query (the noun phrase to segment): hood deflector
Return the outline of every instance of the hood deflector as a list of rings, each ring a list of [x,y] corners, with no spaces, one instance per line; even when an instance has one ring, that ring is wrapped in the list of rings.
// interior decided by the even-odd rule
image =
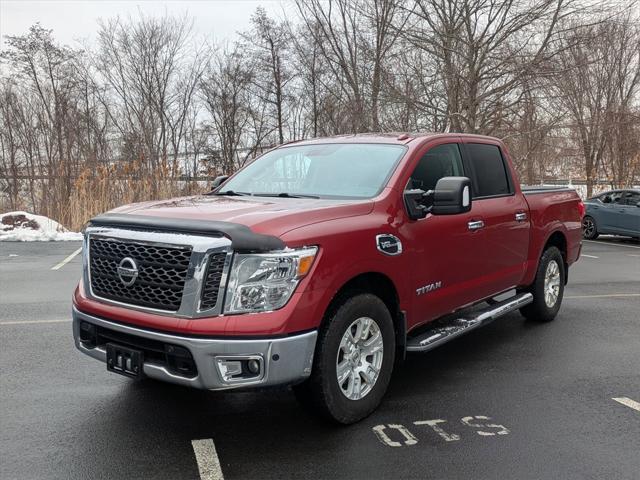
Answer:
[[[248,227],[244,225],[230,222],[220,221],[195,220],[126,214],[103,214],[90,219],[90,226],[139,229],[212,236],[226,236],[232,241],[232,245],[235,250],[250,251],[262,251],[283,250],[286,246],[280,238],[273,236],[255,233]]]

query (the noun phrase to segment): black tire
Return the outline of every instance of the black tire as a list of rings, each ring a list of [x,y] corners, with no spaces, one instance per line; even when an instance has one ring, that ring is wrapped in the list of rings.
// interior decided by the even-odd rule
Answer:
[[[599,235],[596,223],[594,218],[588,215],[583,218],[582,223],[583,235],[584,239],[593,240],[597,239]]]
[[[546,249],[542,255],[539,262],[534,282],[526,291],[532,293],[533,297],[533,302],[520,309],[523,316],[529,320],[540,322],[550,322],[555,318],[560,308],[562,301],[566,276],[564,260],[561,253],[558,248],[552,246]],[[548,305],[545,296],[545,279],[549,266],[553,261],[557,267],[559,275],[559,281],[556,299],[552,305]]]
[[[395,352],[395,336],[392,318],[385,304],[377,296],[367,293],[360,293],[340,300],[328,314],[323,326],[319,332],[311,375],[304,383],[294,386],[294,391],[299,401],[305,406],[324,417],[341,424],[352,424],[366,417],[374,411],[381,402],[389,384],[394,364]],[[341,341],[352,323],[363,317],[367,317],[374,320],[382,336],[382,362],[377,379],[368,392],[362,398],[355,400],[346,397],[337,379],[337,363]]]

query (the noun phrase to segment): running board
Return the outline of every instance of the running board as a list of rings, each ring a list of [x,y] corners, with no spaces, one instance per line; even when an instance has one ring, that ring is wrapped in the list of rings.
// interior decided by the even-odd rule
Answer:
[[[407,339],[407,351],[412,352],[425,352],[456,338],[463,334],[485,325],[491,322],[497,318],[520,308],[532,302],[533,298],[532,293],[523,293],[501,302],[489,306],[484,309],[478,311],[472,312],[468,318],[457,318],[445,323],[441,323],[434,327],[416,336]]]

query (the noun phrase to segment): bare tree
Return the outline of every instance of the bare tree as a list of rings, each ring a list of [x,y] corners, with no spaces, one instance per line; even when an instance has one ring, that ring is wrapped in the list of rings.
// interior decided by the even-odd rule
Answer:
[[[253,73],[250,65],[243,56],[241,47],[237,44],[230,49],[224,49],[212,58],[205,77],[201,84],[203,99],[211,119],[210,128],[215,139],[211,153],[219,158],[219,173],[231,173],[243,165],[251,155],[255,154],[264,140],[272,130],[267,127],[268,119],[266,113],[265,102],[252,95]]]
[[[136,155],[132,159],[141,159],[151,169],[157,169],[171,160],[171,170],[175,173],[178,167],[177,160],[186,135],[185,125],[204,67],[203,51],[190,43],[192,22],[185,17],[179,18],[164,17],[159,19],[141,16],[138,20],[130,19],[126,21],[116,18],[101,24],[98,34],[98,47],[96,68],[104,82],[110,87],[109,96],[104,97],[104,103],[121,134],[131,139],[136,145]]]
[[[46,163],[38,162],[45,168],[37,173],[47,178],[46,188],[42,190],[43,199],[41,207],[45,213],[54,213],[64,222],[64,213],[60,207],[67,200],[72,188],[72,180],[78,161],[73,151],[75,136],[73,129],[77,123],[73,120],[75,107],[72,92],[74,88],[74,57],[79,53],[56,44],[51,32],[37,24],[31,27],[27,35],[7,37],[8,48],[2,52],[2,60],[7,63],[16,83],[21,85],[21,94],[29,95],[37,120],[36,125],[29,128],[29,136],[38,136],[39,148],[37,153],[45,158]]]
[[[296,0],[301,19],[308,30],[312,35],[334,76],[341,79],[339,87],[348,99],[347,113],[350,117],[350,130],[356,132],[371,130],[376,131],[380,130],[379,109],[379,100],[382,88],[382,78],[386,60],[408,18],[407,10],[400,8],[404,2],[400,0],[374,0],[370,2],[362,0]]]
[[[568,0],[537,0],[525,2],[496,0],[424,0],[415,3],[415,10],[419,20],[407,29],[406,38],[414,48],[425,50],[437,63],[437,70],[444,88],[445,108],[430,104],[426,106],[447,117],[447,129],[453,131],[479,133],[491,133],[501,126],[505,114],[521,100],[519,89],[523,81],[536,75],[538,68],[552,52],[550,47],[556,36],[560,20],[571,13]]]
[[[257,94],[261,96],[263,100],[273,106],[275,123],[278,136],[278,143],[285,143],[285,102],[288,96],[285,90],[293,76],[286,62],[286,58],[289,54],[289,47],[290,41],[288,24],[284,23],[279,23],[269,17],[263,7],[258,7],[251,18],[252,30],[242,35],[243,41],[243,48],[250,54],[257,69],[253,76]]]
[[[5,178],[3,191],[6,192],[10,210],[18,210],[19,198],[21,187],[20,174],[23,170],[23,164],[20,157],[20,141],[18,137],[17,128],[20,105],[12,85],[10,82],[4,82],[0,87],[0,123],[5,126],[0,131],[0,173]]]
[[[558,102],[565,109],[571,120],[570,124],[584,159],[583,169],[587,184],[587,195],[591,196],[594,184],[608,152],[615,158],[611,166],[616,169],[617,180],[613,183],[627,183],[626,173],[618,164],[622,157],[627,158],[627,136],[631,103],[637,93],[640,80],[640,49],[637,34],[637,26],[627,17],[607,20],[594,25],[580,26],[567,31],[563,39],[564,48],[558,57],[556,69],[559,73],[555,82],[558,93]]]

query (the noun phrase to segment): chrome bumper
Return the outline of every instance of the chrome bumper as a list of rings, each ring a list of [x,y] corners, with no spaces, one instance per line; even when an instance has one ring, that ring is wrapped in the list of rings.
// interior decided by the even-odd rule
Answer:
[[[190,378],[169,371],[166,365],[144,360],[143,371],[147,377],[200,389],[221,390],[236,388],[270,386],[297,383],[310,376],[317,335],[317,331],[281,338],[270,338],[246,340],[226,339],[211,339],[181,336],[157,332],[111,322],[79,311],[73,307],[73,334],[76,347],[82,352],[106,364],[106,349],[101,346],[89,348],[80,341],[80,322],[84,321],[95,325],[119,332],[183,347],[190,351],[197,368],[197,376]],[[258,359],[262,367],[258,377],[249,379],[225,379],[223,362],[235,359]]]

